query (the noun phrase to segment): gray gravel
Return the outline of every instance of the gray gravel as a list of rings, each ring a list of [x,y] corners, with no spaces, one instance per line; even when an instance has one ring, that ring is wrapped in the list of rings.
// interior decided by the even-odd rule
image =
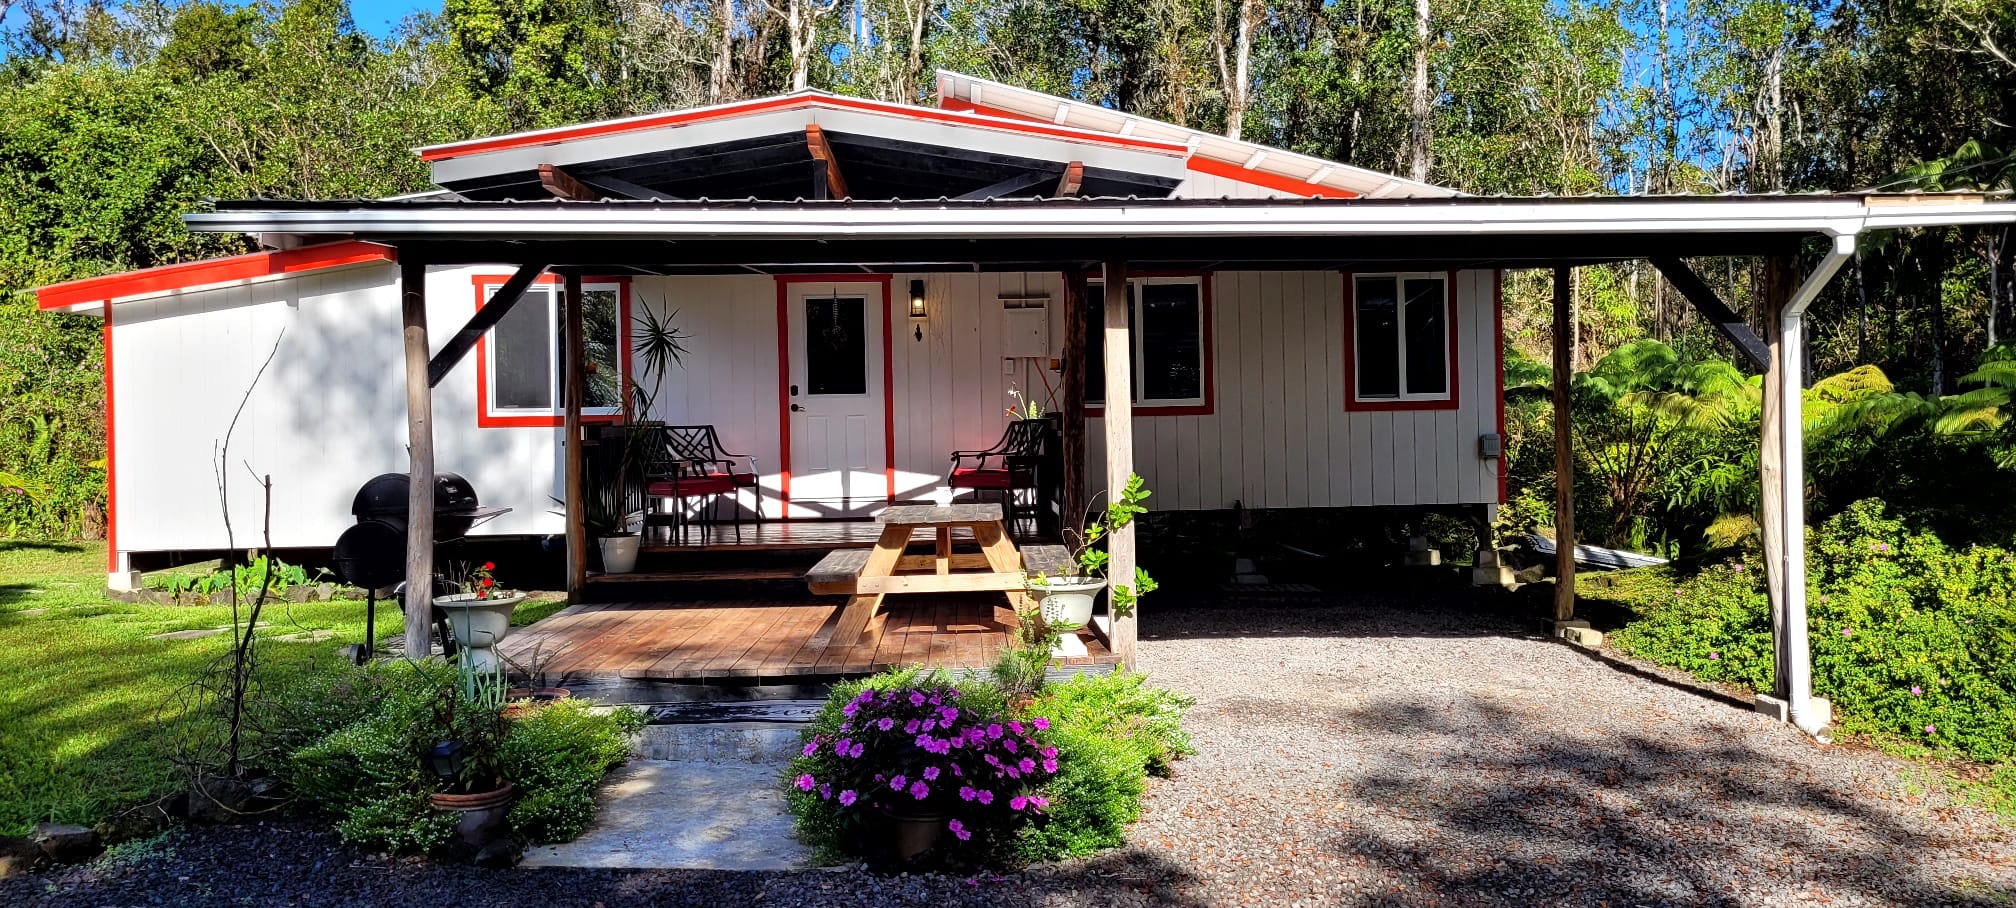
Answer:
[[[1527,625],[1416,596],[1386,604],[1371,598],[1323,608],[1221,603],[1214,609],[1166,609],[1146,620],[1141,660],[1157,681],[1198,697],[1190,725],[1201,752],[1155,786],[1132,845],[1095,859],[1005,876],[877,878],[846,870],[776,873],[538,870],[486,871],[358,856],[313,827],[290,825],[183,832],[127,860],[0,884],[0,905],[378,904],[815,906],[958,905],[2016,905],[2016,842],[2008,825],[1906,781],[1907,764],[1863,750],[1824,746],[1729,704],[1617,669],[1526,631]]]

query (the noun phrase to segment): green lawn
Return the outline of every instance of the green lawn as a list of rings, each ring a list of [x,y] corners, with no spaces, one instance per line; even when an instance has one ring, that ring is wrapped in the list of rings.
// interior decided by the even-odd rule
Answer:
[[[229,606],[169,606],[117,603],[104,597],[105,555],[103,543],[46,543],[0,540],[0,835],[19,835],[43,819],[90,824],[120,809],[176,791],[177,777],[169,758],[174,729],[164,707],[229,647],[229,634],[190,640],[149,639],[162,633],[227,626],[232,618]],[[269,604],[262,620],[261,682],[269,685],[339,665],[338,646],[361,639],[366,614],[362,601]],[[399,610],[382,606],[378,629],[381,640],[399,634]],[[313,630],[334,631],[335,638],[319,642],[287,642],[276,637]],[[536,602],[520,613],[529,621],[558,607]]]

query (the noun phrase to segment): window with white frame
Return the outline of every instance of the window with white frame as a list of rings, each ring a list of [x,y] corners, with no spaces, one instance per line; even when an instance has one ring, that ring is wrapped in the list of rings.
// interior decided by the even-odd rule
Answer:
[[[1447,275],[1439,273],[1357,275],[1353,279],[1353,397],[1358,402],[1446,401],[1451,399],[1450,319]]]
[[[1141,407],[1196,406],[1207,402],[1205,311],[1202,277],[1137,277],[1129,280],[1127,298],[1129,340],[1132,352],[1132,400]],[[1104,324],[1104,282],[1091,281],[1083,309],[1087,322],[1086,403],[1099,404],[1105,401],[1104,343],[1100,340]]]
[[[485,335],[484,366],[487,375],[485,413],[493,417],[560,417],[563,409],[564,330],[560,320],[562,287],[554,282],[532,285],[514,307]],[[583,283],[584,353],[588,365],[583,413],[590,416],[609,416],[621,414],[624,365],[622,286],[616,283]],[[487,305],[503,283],[503,279],[482,285],[481,298]]]

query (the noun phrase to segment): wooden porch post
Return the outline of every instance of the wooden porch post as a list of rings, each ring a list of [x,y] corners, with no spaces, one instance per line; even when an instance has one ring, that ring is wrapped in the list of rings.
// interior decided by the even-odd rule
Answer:
[[[1084,310],[1088,285],[1085,273],[1074,268],[1064,272],[1064,331],[1060,396],[1063,474],[1062,525],[1064,529],[1074,529],[1084,519],[1086,506],[1085,443],[1085,393],[1087,338]]]
[[[1108,260],[1104,266],[1103,334],[1105,381],[1104,424],[1106,438],[1107,496],[1118,495],[1134,472],[1131,411],[1131,346],[1128,328],[1128,292],[1126,263]],[[1132,585],[1136,566],[1135,527],[1130,525],[1107,536],[1110,583]],[[1109,638],[1111,649],[1128,671],[1136,666],[1137,614],[1113,615]]]
[[[582,411],[585,399],[585,346],[581,276],[571,271],[564,276],[562,316],[565,348],[563,378],[564,414],[563,418],[567,557],[567,591],[570,602],[578,603],[584,600],[587,571],[587,530],[585,524],[585,458],[582,443]]]
[[[1787,603],[1783,559],[1786,534],[1786,512],[1781,478],[1783,471],[1782,415],[1786,404],[1783,391],[1782,370],[1798,366],[1786,362],[1781,328],[1783,311],[1797,284],[1796,263],[1790,256],[1774,256],[1766,260],[1761,305],[1761,332],[1770,350],[1769,366],[1763,384],[1760,449],[1761,535],[1774,647],[1773,696],[1790,703],[1791,650],[1787,640]]]
[[[406,585],[404,635],[405,651],[409,659],[424,659],[431,654],[434,535],[434,471],[431,390],[428,374],[430,348],[427,323],[425,283],[427,274],[425,263],[403,250],[400,259],[401,304],[409,434],[409,492],[406,555]]]
[[[1553,405],[1555,452],[1556,512],[1555,518],[1556,584],[1554,599],[1554,621],[1568,621],[1574,617],[1575,580],[1574,470],[1571,427],[1570,390],[1572,380],[1571,339],[1575,328],[1571,297],[1571,268],[1555,267],[1553,277]]]

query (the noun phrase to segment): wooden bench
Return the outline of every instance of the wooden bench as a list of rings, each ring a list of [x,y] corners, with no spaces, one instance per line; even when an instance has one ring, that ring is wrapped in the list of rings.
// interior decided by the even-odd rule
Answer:
[[[1034,545],[1020,547],[1024,571],[1032,575],[1040,573],[1051,578],[1059,577],[1071,572],[1077,567],[1070,557],[1069,549],[1062,545]]]
[[[804,577],[811,592],[816,595],[852,595],[856,592],[858,580],[871,554],[871,549],[843,549],[830,552],[809,570]],[[1024,571],[1030,574],[1041,573],[1051,577],[1063,576],[1067,567],[1073,567],[1067,547],[1060,545],[1023,546],[1020,551]],[[985,569],[990,566],[985,553],[956,553],[949,557],[952,569],[973,570]],[[898,559],[897,572],[933,570],[935,555],[905,555]]]

